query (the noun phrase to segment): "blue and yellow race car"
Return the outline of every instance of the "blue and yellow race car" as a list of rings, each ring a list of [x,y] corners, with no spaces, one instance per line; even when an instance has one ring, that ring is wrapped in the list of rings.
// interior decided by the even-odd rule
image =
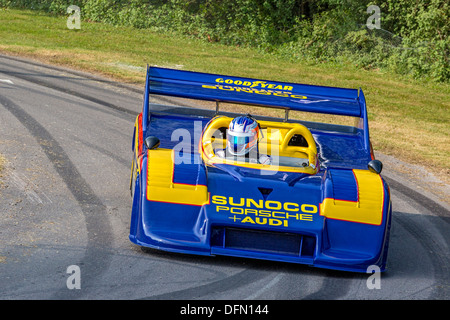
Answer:
[[[135,244],[168,251],[204,255],[221,255],[281,261],[339,270],[367,273],[368,268],[375,266],[384,271],[386,267],[392,209],[388,185],[380,174],[383,164],[374,158],[369,136],[367,110],[363,90],[297,84],[177,70],[148,66],[147,72],[143,108],[135,123],[130,187],[133,199],[129,239]],[[332,124],[291,119],[289,114],[297,111],[353,117],[357,120],[354,126]],[[220,109],[222,103],[277,109],[283,113],[281,118],[225,112]],[[167,99],[187,98],[198,102],[199,106],[205,101],[215,102],[215,108],[211,110],[194,107],[166,106],[149,102],[154,95]]]

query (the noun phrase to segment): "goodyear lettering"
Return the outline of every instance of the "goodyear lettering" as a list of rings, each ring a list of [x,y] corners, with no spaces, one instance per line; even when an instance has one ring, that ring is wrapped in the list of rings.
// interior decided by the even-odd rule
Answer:
[[[318,211],[318,206],[311,204],[300,204],[293,202],[283,202],[271,200],[266,201],[262,200],[256,200],[251,198],[229,197],[217,195],[213,195],[211,199],[212,204],[216,204],[216,212],[227,215],[235,222],[246,224],[253,224],[288,227],[291,220],[312,222],[314,216]]]
[[[279,90],[292,91],[293,87],[292,86],[284,85],[273,83],[268,83],[265,81],[246,81],[229,79],[217,78],[216,81],[218,83],[233,84],[253,88],[257,87],[264,88]]]
[[[282,97],[300,99],[307,99],[307,97],[303,95],[293,94],[293,87],[288,85],[273,83],[269,83],[265,81],[248,81],[231,79],[217,78],[215,81],[217,85],[202,85],[203,88],[230,91],[243,92],[252,94],[271,95]]]

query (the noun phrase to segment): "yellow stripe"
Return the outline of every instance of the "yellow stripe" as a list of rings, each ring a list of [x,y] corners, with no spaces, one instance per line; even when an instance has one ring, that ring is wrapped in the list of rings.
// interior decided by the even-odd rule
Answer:
[[[357,181],[358,189],[358,200],[357,202],[337,200],[330,198],[326,198],[321,205],[321,212],[320,214],[328,218],[356,222],[376,225],[380,225],[382,221],[384,200],[384,190],[382,181],[380,176],[367,170],[357,170],[353,170]]]
[[[174,203],[190,205],[196,205],[200,206],[209,202],[209,197],[207,187],[202,185],[190,185],[173,183],[173,173],[174,161],[173,150],[169,149],[163,149],[160,148],[148,151],[148,165],[147,188],[147,200],[152,201]]]

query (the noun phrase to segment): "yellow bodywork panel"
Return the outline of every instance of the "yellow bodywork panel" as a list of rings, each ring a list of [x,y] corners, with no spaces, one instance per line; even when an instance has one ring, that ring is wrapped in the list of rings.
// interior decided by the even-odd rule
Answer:
[[[189,205],[195,205],[200,206],[209,202],[209,196],[206,185],[191,185],[187,184],[173,183],[174,161],[173,149],[159,149],[148,150],[147,195],[147,200],[152,201],[175,203]]]
[[[356,222],[376,225],[380,225],[382,221],[384,201],[384,191],[382,179],[379,175],[368,170],[353,170],[357,182],[358,190],[358,202],[338,200],[330,198],[326,198],[321,205],[321,212],[320,214],[328,218]]]

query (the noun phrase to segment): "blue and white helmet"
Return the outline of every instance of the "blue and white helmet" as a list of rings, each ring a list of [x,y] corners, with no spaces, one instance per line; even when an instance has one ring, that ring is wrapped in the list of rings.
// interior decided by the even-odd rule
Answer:
[[[227,145],[228,151],[233,155],[243,156],[250,152],[253,148],[257,146],[258,139],[259,133],[259,126],[256,120],[249,116],[241,116],[236,118],[231,121],[227,130]]]

